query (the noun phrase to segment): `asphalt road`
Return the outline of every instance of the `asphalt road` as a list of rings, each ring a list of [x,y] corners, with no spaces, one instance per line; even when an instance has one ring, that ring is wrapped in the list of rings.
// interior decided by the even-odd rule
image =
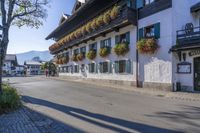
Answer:
[[[22,78],[18,77],[18,78],[3,79],[17,88],[21,94],[26,106],[37,112],[50,118],[59,121],[67,126],[73,127],[69,132],[74,132],[78,131],[82,132],[101,133],[105,133],[118,132],[122,133],[126,132],[137,133],[168,133],[175,132],[200,133],[200,101],[188,101],[184,100],[170,99],[163,97],[155,97],[133,92],[102,87],[66,81],[61,81],[50,79],[43,77],[32,77]],[[76,131],[72,129],[78,129]]]

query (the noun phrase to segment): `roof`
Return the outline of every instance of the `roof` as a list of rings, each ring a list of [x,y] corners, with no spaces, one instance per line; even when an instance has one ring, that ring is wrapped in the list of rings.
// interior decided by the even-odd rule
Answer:
[[[191,44],[187,45],[189,44],[176,45],[172,46],[172,49],[171,47],[170,52],[184,51],[189,50],[196,49],[200,49],[200,44],[198,43],[194,44]]]
[[[7,54],[5,58],[5,61],[17,61],[17,59],[16,55],[12,54]]]
[[[200,2],[198,2],[198,3],[192,6],[191,8],[191,12],[195,12],[200,11]]]
[[[76,15],[80,12],[81,12],[89,5],[96,1],[97,0],[87,0],[85,4],[79,8],[79,10],[70,16],[68,19],[64,20],[62,24],[61,24],[53,31],[45,38],[47,40],[53,37],[56,33],[57,32],[59,32],[65,25],[79,15]]]
[[[42,63],[35,61],[25,61],[25,65],[42,65]]]

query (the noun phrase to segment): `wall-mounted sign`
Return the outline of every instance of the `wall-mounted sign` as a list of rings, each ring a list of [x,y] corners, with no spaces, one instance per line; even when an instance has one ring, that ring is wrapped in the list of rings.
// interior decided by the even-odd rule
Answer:
[[[177,64],[177,73],[184,74],[190,74],[191,72],[191,63],[187,62],[184,62]]]
[[[188,53],[190,55],[188,56],[193,56],[200,55],[200,49],[196,50],[193,50]]]

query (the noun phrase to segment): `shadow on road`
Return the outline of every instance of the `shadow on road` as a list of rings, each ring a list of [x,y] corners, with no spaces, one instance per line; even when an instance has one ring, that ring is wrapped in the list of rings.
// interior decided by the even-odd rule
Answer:
[[[28,96],[22,96],[23,101],[26,103],[30,103],[48,107],[52,108],[59,111],[63,112],[76,118],[87,122],[103,128],[111,130],[117,132],[123,133],[130,132],[123,128],[127,128],[133,132],[137,131],[143,133],[181,133],[178,131],[176,131],[162,128],[148,125],[131,121],[121,119],[108,116],[100,114],[93,113],[85,110],[68,106],[66,106],[55,103],[41,99],[36,98]],[[104,121],[102,122],[101,122],[94,120],[95,119],[102,121]],[[106,123],[102,123],[105,122],[110,123],[108,124],[104,124]],[[112,125],[114,124],[115,126]],[[90,119],[91,117],[92,119]]]

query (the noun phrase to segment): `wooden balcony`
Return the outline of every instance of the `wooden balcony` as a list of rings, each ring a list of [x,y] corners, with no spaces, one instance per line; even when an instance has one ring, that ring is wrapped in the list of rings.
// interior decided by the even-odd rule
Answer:
[[[73,46],[76,46],[82,43],[87,43],[87,41],[92,40],[100,36],[104,36],[108,33],[113,31],[118,32],[120,28],[124,27],[128,25],[135,25],[137,24],[136,13],[136,9],[131,8],[127,7],[129,6],[123,5],[120,12],[119,16],[114,20],[113,20],[108,24],[104,25],[96,30],[91,31],[93,32],[88,33],[83,36],[68,43],[57,49],[53,51],[51,51],[51,54],[56,54],[65,49],[70,48]]]

